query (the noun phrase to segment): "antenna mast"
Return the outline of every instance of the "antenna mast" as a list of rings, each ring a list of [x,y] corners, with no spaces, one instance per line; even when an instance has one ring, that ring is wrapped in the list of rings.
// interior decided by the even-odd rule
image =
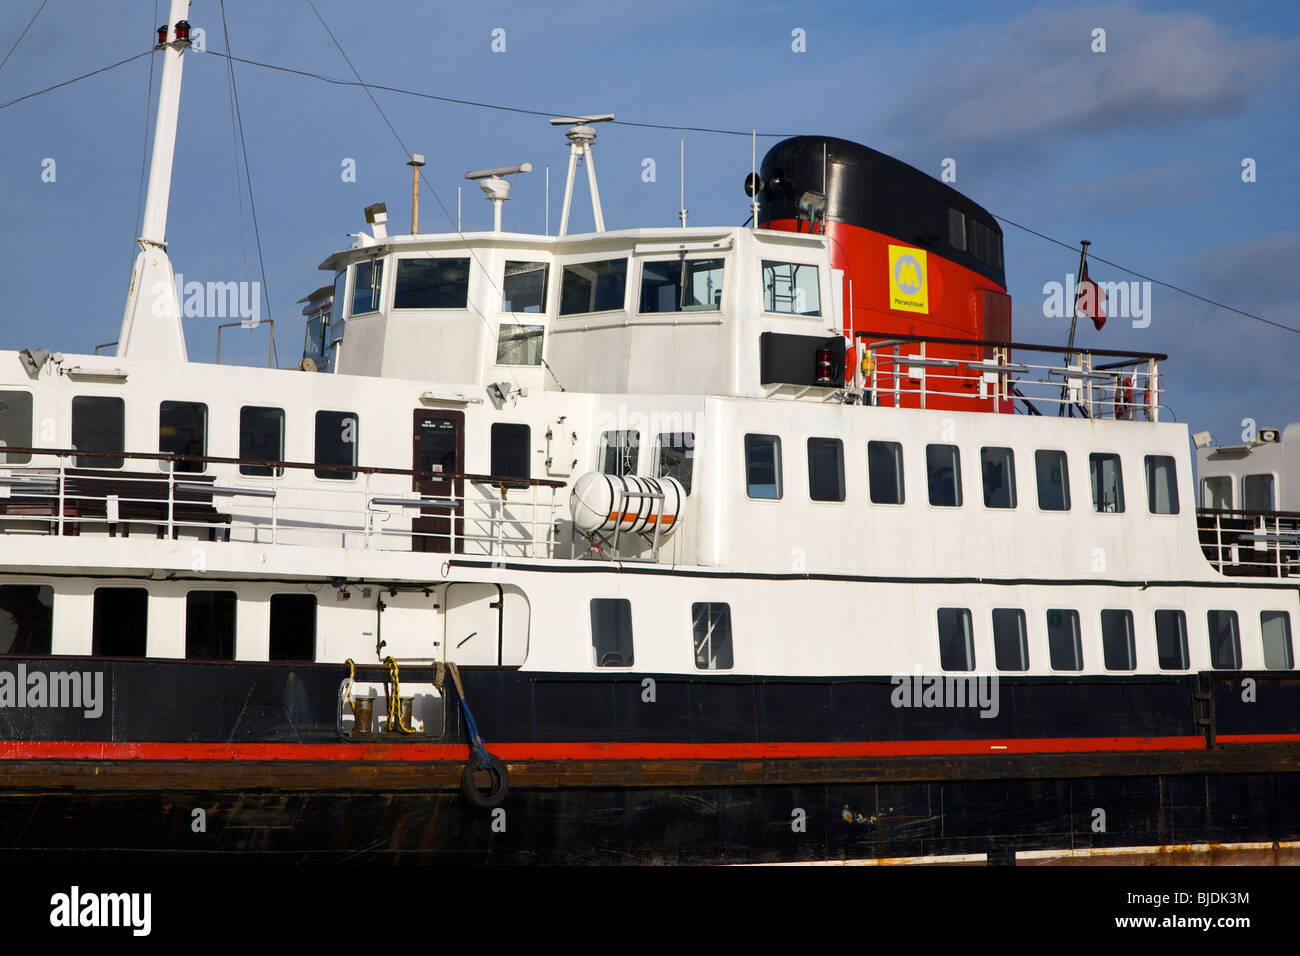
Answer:
[[[565,133],[571,145],[561,217],[558,236],[567,235],[576,167],[579,159],[585,159],[586,163],[596,232],[605,232],[603,216],[600,202],[591,144],[596,139],[596,134],[589,124],[614,121],[613,113],[590,116],[553,118],[549,121],[552,126],[571,126]]]

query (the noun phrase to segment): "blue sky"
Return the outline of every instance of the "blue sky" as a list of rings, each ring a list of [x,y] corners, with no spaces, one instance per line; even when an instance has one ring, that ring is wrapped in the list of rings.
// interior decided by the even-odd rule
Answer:
[[[1300,5],[1285,3],[833,3],[563,2],[553,5],[316,1],[365,81],[548,112],[615,112],[620,120],[837,136],[875,146],[937,176],[943,158],[957,159],[957,188],[993,212],[1069,242],[1090,239],[1093,253],[1279,322],[1300,327],[1295,291],[1300,201]],[[117,338],[133,252],[149,71],[146,59],[0,111],[0,243],[5,279],[4,348],[44,346],[74,352]],[[409,173],[402,150],[362,91],[236,63],[235,67],[281,364],[296,364],[303,333],[298,299],[329,279],[315,267],[363,226],[362,207],[385,200],[397,232],[408,227]],[[1166,399],[1179,419],[1233,441],[1247,416],[1266,426],[1300,419],[1300,338],[1156,287],[1147,329],[1114,318],[1099,334],[1082,322],[1082,344],[1170,353]],[[225,59],[188,55],[168,233],[172,262],[189,280],[245,278]],[[678,205],[678,141],[686,136],[690,223],[739,224],[748,214],[741,184],[750,164],[749,138],[615,126],[600,127],[596,162],[608,228],[674,224]],[[505,226],[542,231],[545,164],[552,169],[552,230],[557,220],[566,142],[541,118],[379,93],[379,101],[409,147],[426,155],[428,178],[454,216],[457,190],[467,169],[531,161],[536,171],[517,180]],[[56,2],[49,3],[0,74],[0,103],[143,51],[165,16],[167,1]],[[304,0],[226,0],[231,49],[237,56],[343,78],[351,73]],[[1043,318],[1043,284],[1075,270],[1074,254],[1006,226],[1006,258],[1017,340],[1063,344],[1067,321]],[[195,0],[189,16],[212,50],[225,50],[218,0]],[[0,56],[37,8],[37,0],[8,0],[0,8]],[[264,361],[265,331],[236,332],[222,344],[227,360]],[[213,359],[216,321],[189,319],[186,332],[192,358]],[[465,228],[486,228],[491,208],[465,183]],[[449,228],[427,189],[422,196],[422,230]],[[261,278],[249,220],[246,241],[250,278]],[[574,204],[577,230],[591,223],[586,200]],[[1241,161],[1256,160],[1257,182],[1242,183]],[[1089,50],[1096,27],[1106,29],[1106,53]],[[357,182],[343,182],[340,163],[356,160]],[[656,159],[657,182],[641,181],[646,157]],[[1095,264],[1096,280],[1133,278]],[[791,50],[794,29],[806,31],[806,53]],[[45,158],[56,160],[55,182],[40,179]],[[505,53],[492,52],[495,28],[505,29]]]

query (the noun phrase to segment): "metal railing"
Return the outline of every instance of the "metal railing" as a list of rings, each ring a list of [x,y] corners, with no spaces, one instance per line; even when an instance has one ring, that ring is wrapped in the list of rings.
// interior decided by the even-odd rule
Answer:
[[[1300,513],[1288,512],[1197,509],[1197,524],[1199,541],[1209,563],[1226,576],[1291,577],[1300,576]]]
[[[864,343],[873,360],[864,387],[870,392],[872,404],[925,408],[939,398],[943,407],[950,407],[954,399],[975,409],[1005,412],[1022,410],[1034,415],[1076,413],[1088,418],[1158,421],[1163,397],[1159,364],[1167,355],[1092,349],[1077,349],[1001,341],[906,335],[857,331],[859,339],[878,339]],[[1044,356],[1061,356],[1055,362]]]
[[[59,535],[98,534],[129,537],[133,529],[150,529],[160,538],[200,537],[211,541],[347,547],[538,558],[554,556],[562,481],[486,475],[430,473],[404,469],[187,455],[9,446],[0,450],[0,533]],[[421,494],[414,486],[431,481],[451,490],[443,495]],[[14,457],[30,458],[21,464],[11,463]]]

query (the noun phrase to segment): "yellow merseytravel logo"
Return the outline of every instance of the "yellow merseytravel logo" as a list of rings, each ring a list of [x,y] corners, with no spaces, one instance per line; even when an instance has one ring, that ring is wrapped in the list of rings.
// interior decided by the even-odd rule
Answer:
[[[890,308],[897,310],[928,314],[928,296],[927,253],[923,250],[890,244],[888,248],[890,276]]]

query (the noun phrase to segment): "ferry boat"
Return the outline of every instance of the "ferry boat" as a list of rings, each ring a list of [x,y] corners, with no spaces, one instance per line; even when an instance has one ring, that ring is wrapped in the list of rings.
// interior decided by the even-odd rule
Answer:
[[[951,187],[867,146],[814,134],[778,142],[744,181],[754,216],[745,226],[605,229],[591,155],[600,117],[564,117],[571,157],[558,235],[503,232],[499,212],[517,166],[478,175],[498,213],[493,231],[395,234],[377,203],[354,243],[325,256],[326,283],[306,297],[307,346],[296,370],[189,362],[165,229],[189,3],[175,0],[159,41],[162,83],[144,223],[115,355],[74,355],[16,342],[0,358],[0,764],[3,851],[26,858],[142,857],[460,862],[743,862],[973,858],[1222,844],[1288,846],[1300,837],[1300,680],[1294,664],[1295,564],[1282,562],[1245,576],[1208,550],[1186,427],[1164,420],[1163,355],[1016,342],[997,219]],[[577,166],[588,173],[595,230],[569,231]]]

